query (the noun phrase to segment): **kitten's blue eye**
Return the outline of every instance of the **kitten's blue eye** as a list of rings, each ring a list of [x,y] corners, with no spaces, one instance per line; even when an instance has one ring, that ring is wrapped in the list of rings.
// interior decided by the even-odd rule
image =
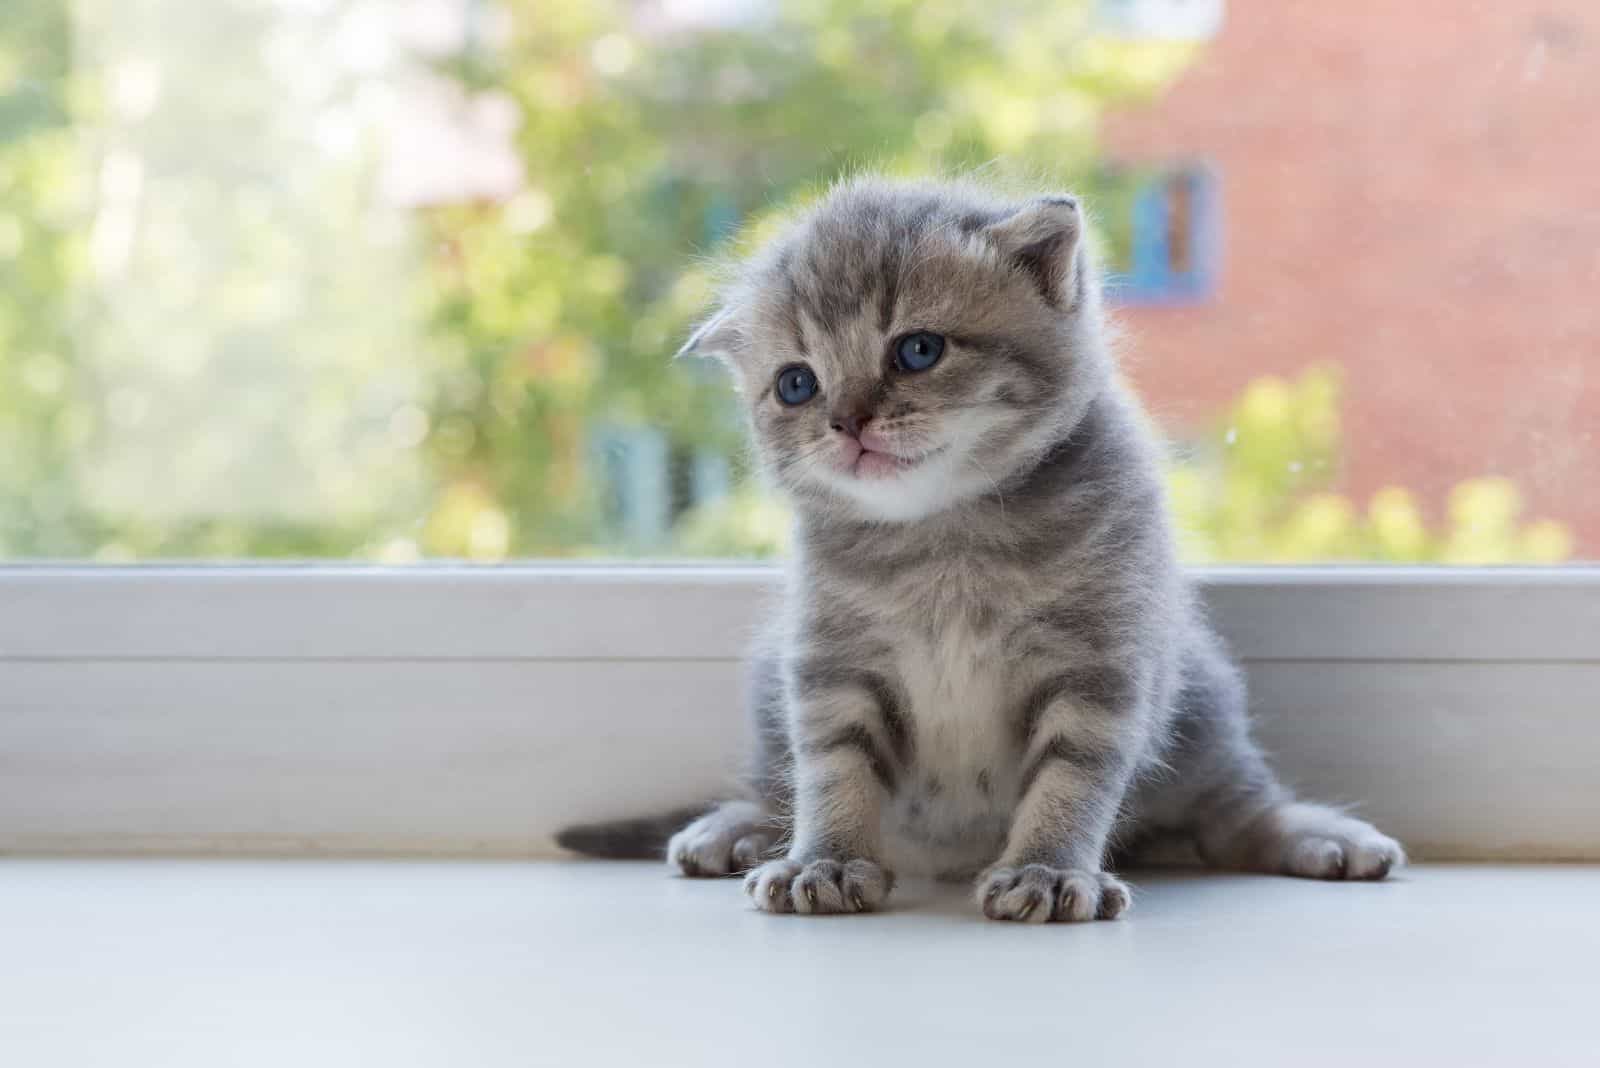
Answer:
[[[941,356],[945,345],[944,337],[930,332],[917,332],[905,336],[897,342],[895,354],[895,366],[904,371],[913,372],[925,371],[937,363]]]
[[[814,397],[818,389],[818,382],[813,372],[805,365],[790,365],[779,371],[776,382],[776,391],[781,401],[786,405],[795,406],[803,404]]]

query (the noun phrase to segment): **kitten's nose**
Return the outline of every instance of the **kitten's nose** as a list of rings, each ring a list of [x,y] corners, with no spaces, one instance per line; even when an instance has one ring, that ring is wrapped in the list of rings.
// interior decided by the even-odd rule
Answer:
[[[843,410],[835,410],[830,417],[830,426],[835,431],[849,434],[852,438],[859,438],[862,430],[872,417],[872,412],[868,409],[859,407]]]

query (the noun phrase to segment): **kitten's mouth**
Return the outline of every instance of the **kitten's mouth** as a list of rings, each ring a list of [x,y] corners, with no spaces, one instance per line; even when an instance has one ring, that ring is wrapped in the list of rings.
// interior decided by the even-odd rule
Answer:
[[[856,456],[845,465],[848,472],[858,478],[869,480],[890,478],[915,468],[942,451],[943,447],[911,457],[902,456],[882,450],[860,448]]]

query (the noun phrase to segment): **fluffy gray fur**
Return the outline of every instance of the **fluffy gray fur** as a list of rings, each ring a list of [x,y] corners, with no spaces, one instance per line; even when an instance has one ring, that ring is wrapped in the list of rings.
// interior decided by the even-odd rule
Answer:
[[[749,872],[745,886],[761,910],[818,914],[876,910],[888,897],[897,870],[974,878],[977,904],[992,919],[1032,922],[1113,919],[1129,906],[1128,887],[1106,869],[1110,844],[1177,834],[1214,865],[1328,879],[1380,879],[1404,860],[1400,846],[1368,824],[1327,807],[1293,800],[1249,736],[1242,679],[1201,615],[1175,554],[1155,438],[1117,377],[1080,207],[1067,195],[1011,202],[969,185],[857,179],[838,186],[740,269],[721,306],[684,350],[723,357],[735,374],[764,470],[795,507],[797,534],[783,607],[753,661],[751,706],[758,745],[750,796],[715,807],[670,839],[669,861],[690,876]],[[897,341],[922,330],[945,339],[939,362],[915,374],[895,366]],[[783,404],[774,388],[778,371],[801,364],[814,372],[819,391],[805,404]]]

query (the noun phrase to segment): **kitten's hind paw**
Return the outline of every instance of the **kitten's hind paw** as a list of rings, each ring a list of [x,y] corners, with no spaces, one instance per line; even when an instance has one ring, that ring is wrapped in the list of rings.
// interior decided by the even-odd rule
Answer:
[[[700,817],[672,837],[667,848],[668,862],[689,877],[716,877],[738,874],[752,869],[764,859],[772,847],[775,836],[770,826],[764,822],[759,807],[750,802],[729,802]]]
[[[1382,880],[1405,863],[1405,854],[1400,844],[1368,823],[1325,806],[1300,802],[1280,806],[1250,829],[1242,839],[1246,852],[1241,866],[1301,877],[1331,880]]]
[[[1371,835],[1357,838],[1328,838],[1312,835],[1301,837],[1289,846],[1284,862],[1284,872],[1289,875],[1329,880],[1382,880],[1404,863],[1404,854],[1398,843],[1374,830]]]
[[[1034,923],[1057,922],[1083,922],[1098,919],[1115,919],[1131,905],[1131,895],[1125,883],[1109,873],[1055,868],[1040,864],[1031,864],[1020,868],[1003,867],[992,869],[978,880],[976,891],[978,901],[986,917],[991,919]]]
[[[818,860],[805,863],[785,858],[769,862],[750,872],[745,881],[745,889],[759,909],[769,912],[819,915],[870,912],[879,909],[894,886],[894,876],[873,861],[859,858],[846,861]]]

